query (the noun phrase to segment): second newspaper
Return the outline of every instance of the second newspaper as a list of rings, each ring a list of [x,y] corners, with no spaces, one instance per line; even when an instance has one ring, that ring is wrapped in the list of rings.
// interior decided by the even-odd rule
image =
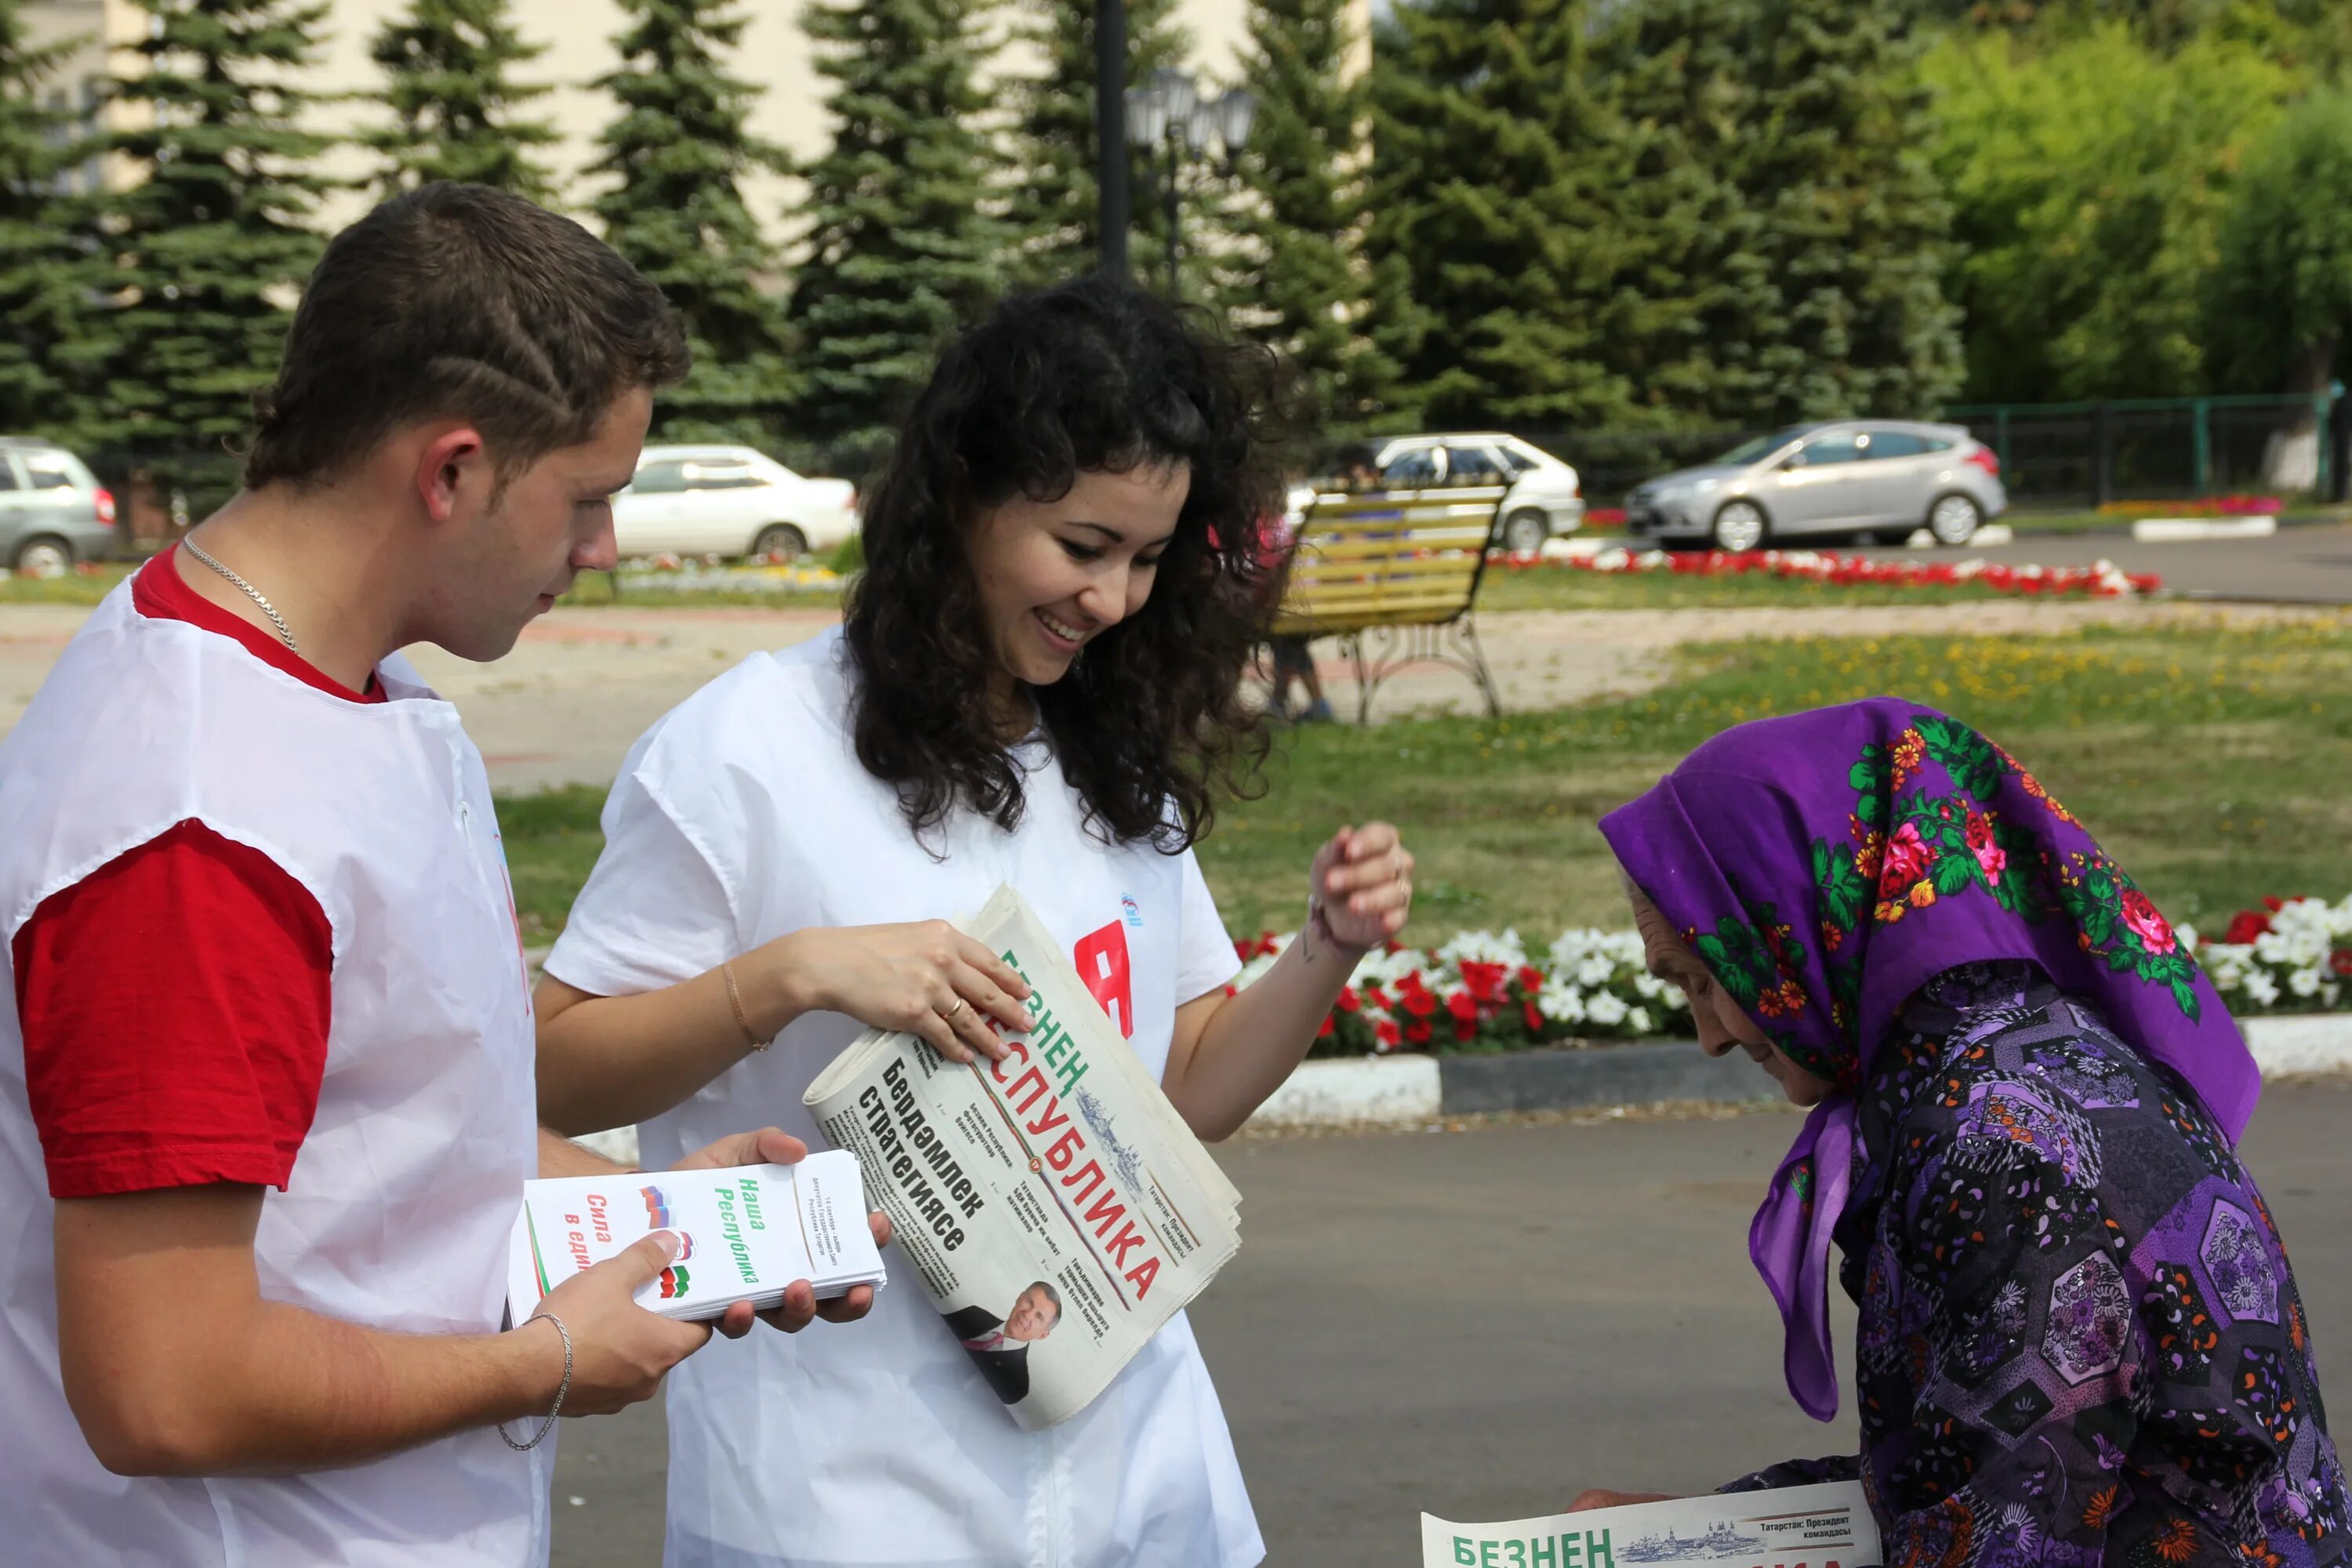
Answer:
[[[944,1322],[1024,1429],[1037,1430],[1068,1418],[1095,1398],[1169,1317],[1194,1299],[1238,1248],[1238,1192],[1227,1181],[1024,900],[1006,886],[962,927],[1022,974],[1031,987],[1028,1032],[1009,1037],[1003,1061],[954,1065],[916,1034],[868,1031],[824,1070],[803,1096],[827,1140],[859,1157],[874,1203],[892,1219],[896,1239]]]

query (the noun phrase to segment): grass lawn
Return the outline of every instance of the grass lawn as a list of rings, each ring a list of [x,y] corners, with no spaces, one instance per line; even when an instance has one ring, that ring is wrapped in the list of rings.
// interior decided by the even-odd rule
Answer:
[[[1755,575],[1690,577],[1664,572],[1603,574],[1570,568],[1543,566],[1517,572],[1490,569],[1481,580],[1477,606],[1480,611],[1657,609],[1756,607],[1776,608],[1955,602],[1996,597],[1992,588],[1975,584],[1915,588],[1888,585],[1839,584]]]
[[[2352,885],[2352,617],[2271,626],[2096,629],[2048,637],[1809,638],[1706,646],[1685,651],[1684,676],[1649,697],[1501,720],[1432,719],[1301,730],[1287,736],[1262,798],[1229,807],[1200,853],[1208,879],[1234,932],[1295,926],[1303,909],[1304,871],[1313,849],[1339,822],[1382,816],[1402,824],[1422,864],[1411,939],[1435,942],[1464,927],[1514,925],[1545,941],[1565,924],[1623,924],[1612,863],[1592,825],[1710,734],[1742,720],[1892,690],[1947,708],[2008,744],[2081,817],[2172,917],[2210,927],[2266,893],[2344,896]],[[551,936],[595,855],[600,791],[574,790],[502,801],[501,816],[527,929],[536,942]]]

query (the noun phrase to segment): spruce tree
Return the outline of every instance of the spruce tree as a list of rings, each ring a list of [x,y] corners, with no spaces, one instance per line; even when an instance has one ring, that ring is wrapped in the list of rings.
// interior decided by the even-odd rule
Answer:
[[[71,243],[69,206],[59,188],[80,141],[68,114],[44,106],[40,97],[63,59],[67,46],[35,48],[28,44],[19,0],[0,0],[0,433],[35,431],[72,438],[70,389],[60,355],[72,342],[85,307],[80,297],[85,271]]]
[[[1391,259],[1383,275],[1361,258],[1369,226],[1369,93],[1363,79],[1345,79],[1352,41],[1348,0],[1252,0],[1242,61],[1242,86],[1257,96],[1258,109],[1251,137],[1238,162],[1241,195],[1227,210],[1233,247],[1221,259],[1221,297],[1240,331],[1285,352],[1306,378],[1328,425],[1352,433],[1394,418],[1401,367],[1375,338],[1375,295],[1400,287],[1402,267]]]
[[[1008,83],[1016,116],[1009,143],[1014,181],[1007,194],[1007,220],[1016,248],[1009,259],[1010,280],[1018,287],[1040,286],[1091,271],[1099,258],[1097,164],[1094,6],[1090,0],[1021,0],[1013,36],[1043,55],[1043,72]],[[1189,35],[1177,20],[1177,0],[1129,0],[1125,9],[1128,41],[1128,87],[1141,87],[1160,67],[1181,65],[1189,51]],[[1130,263],[1138,276],[1151,277],[1164,256],[1167,237],[1160,196],[1163,164],[1154,150],[1130,145]]]
[[[927,375],[940,342],[985,309],[999,289],[1003,230],[974,200],[990,164],[987,145],[972,122],[985,102],[973,82],[977,52],[968,0],[810,0],[802,25],[818,47],[817,70],[835,84],[827,102],[835,128],[830,150],[802,172],[808,186],[807,258],[797,269],[790,312],[802,346],[799,426],[804,433],[861,463],[881,453],[902,405]]]
[[[1635,403],[1651,422],[1704,427],[1750,424],[1767,416],[1772,392],[1757,363],[1759,327],[1774,310],[1779,291],[1759,246],[1761,222],[1739,184],[1756,98],[1748,72],[1757,18],[1754,0],[1643,0],[1616,16],[1597,40],[1595,61],[1601,85],[1622,129],[1628,181],[1620,206],[1629,268],[1604,344],[1605,361],[1629,382]]]
[[[509,72],[545,53],[545,46],[525,44],[509,20],[506,0],[412,0],[406,15],[385,22],[373,39],[371,57],[385,72],[384,96],[394,123],[364,134],[363,142],[386,156],[379,184],[385,194],[440,179],[490,184],[542,203],[554,199],[555,183],[530,153],[560,140],[551,123],[520,118],[521,107],[549,91],[546,86],[516,84]]]
[[[1587,76],[1587,11],[1580,0],[1433,0],[1396,8],[1374,59],[1375,193],[1372,254],[1400,256],[1409,270],[1419,345],[1404,365],[1432,424],[1445,427],[1500,423],[1542,431],[1624,421],[1633,410],[1627,380],[1606,363],[1603,325],[1626,263],[1615,204],[1624,185],[1622,140]]]
[[[600,136],[601,155],[590,172],[618,182],[592,204],[608,242],[661,289],[684,321],[695,361],[688,378],[656,399],[656,427],[668,439],[772,440],[781,433],[793,392],[781,299],[761,286],[777,281],[780,261],[742,197],[740,181],[758,171],[788,169],[784,151],[751,134],[746,122],[759,89],[725,72],[721,58],[736,47],[747,18],[723,0],[620,0],[629,23],[613,42],[620,66],[597,83],[618,99],[622,111]]]
[[[1742,138],[1748,154],[1738,162],[1738,183],[1760,219],[1758,247],[1779,299],[1757,327],[1754,363],[1766,389],[1754,416],[1761,422],[1867,414],[1892,416],[1928,415],[1957,388],[1963,374],[1957,310],[1944,297],[1940,280],[1949,258],[1950,208],[1921,150],[1927,142],[1928,98],[1916,70],[1916,46],[1902,9],[1876,0],[1760,0],[1750,70],[1756,97]]]
[[[90,294],[112,303],[89,309],[88,356],[100,384],[85,426],[95,441],[146,465],[161,483],[186,483],[207,500],[231,484],[234,464],[223,448],[248,431],[253,394],[274,378],[293,300],[322,247],[310,221],[329,182],[314,172],[329,139],[299,129],[311,97],[297,85],[313,67],[316,30],[329,7],[293,0],[131,0],[147,20],[135,49],[145,68],[113,84],[134,128],[108,132],[103,143],[140,170],[136,183],[94,198],[100,250]]]

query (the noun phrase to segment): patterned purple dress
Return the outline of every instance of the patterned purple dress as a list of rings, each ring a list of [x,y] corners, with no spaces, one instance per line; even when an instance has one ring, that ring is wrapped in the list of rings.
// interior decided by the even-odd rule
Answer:
[[[2330,1564],[2343,1560],[2352,1536],[2343,1475],[2325,1423],[2305,1314],[2275,1226],[2251,1177],[2199,1100],[2026,962],[1964,965],[1932,981],[1906,1009],[1862,1093],[1852,1193],[1836,1227],[1844,1288],[1858,1302],[1862,1457],[1790,1463],[1744,1479],[1730,1490],[1861,1476],[1884,1523],[1887,1563],[1906,1568],[2009,1568],[2012,1565]]]

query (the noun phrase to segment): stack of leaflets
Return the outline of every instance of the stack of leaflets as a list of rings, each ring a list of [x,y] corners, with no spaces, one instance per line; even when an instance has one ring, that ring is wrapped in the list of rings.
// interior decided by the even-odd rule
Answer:
[[[869,1227],[861,1172],[854,1154],[825,1151],[793,1165],[770,1164],[528,1181],[509,1251],[509,1314],[513,1323],[527,1321],[545,1295],[573,1275],[615,1255],[657,1229],[677,1235],[680,1248],[674,1262],[635,1294],[641,1306],[667,1317],[689,1321],[715,1318],[740,1300],[763,1312],[779,1305],[789,1285],[805,1279],[819,1300],[840,1297],[857,1285],[884,1286],[886,1272]]]

